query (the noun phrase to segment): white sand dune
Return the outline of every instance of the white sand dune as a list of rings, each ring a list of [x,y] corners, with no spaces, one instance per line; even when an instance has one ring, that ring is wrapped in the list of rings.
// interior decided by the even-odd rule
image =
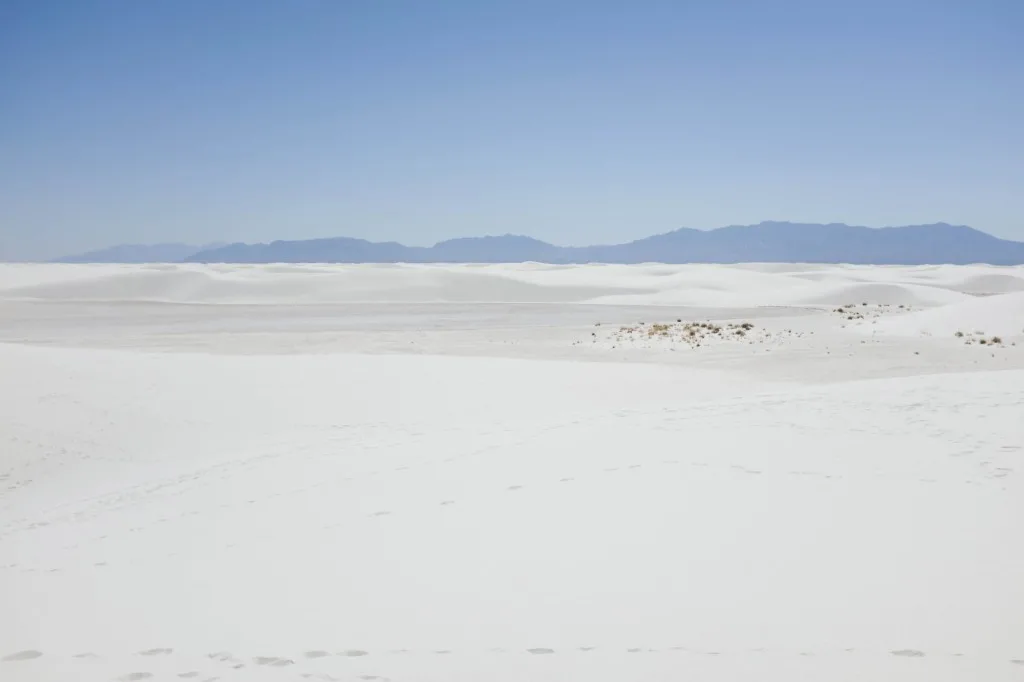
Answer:
[[[38,300],[168,302],[175,303],[233,303],[237,304],[401,301],[405,302],[502,301],[540,302],[572,302],[609,292],[628,291],[614,287],[544,286],[504,277],[497,273],[477,274],[467,269],[446,269],[438,267],[369,265],[335,268],[288,266],[207,269],[200,266],[178,266],[105,272],[98,269],[92,278],[81,277],[5,288],[1,294],[6,298]]]
[[[892,273],[899,279],[911,279],[917,283],[941,287],[972,294],[984,294],[1007,293],[1024,289],[1024,266],[994,268],[987,266],[946,266],[920,266]]]
[[[938,306],[961,302],[970,299],[969,295],[939,287],[924,286],[919,284],[878,282],[879,283],[854,283],[835,286],[821,286],[817,291],[791,303],[835,305],[857,304],[865,302],[888,305]]]
[[[1010,682],[1024,675],[1024,478],[1024,305],[1013,268],[871,268],[840,266],[521,266],[1,266],[0,282],[0,681],[137,680],[621,681],[625,680]],[[954,331],[977,326],[1006,336],[1000,347],[966,346]],[[699,344],[685,334],[685,320],[720,320],[726,335],[702,326]],[[1005,289],[987,297],[956,287]]]
[[[867,301],[878,304],[927,306],[942,305],[966,300],[969,295],[944,288],[908,283],[873,282],[867,283],[840,278],[833,275],[814,281],[800,277],[792,278],[768,275],[752,276],[748,272],[732,278],[732,273],[722,273],[719,279],[704,278],[664,283],[669,285],[652,294],[614,294],[598,298],[591,301],[607,304],[682,305],[712,305],[726,307],[751,307],[757,305],[792,306],[834,306]]]
[[[877,334],[908,335],[923,335],[951,337],[957,333],[996,336],[1011,338],[1024,336],[1024,291],[1007,294],[969,299],[963,302],[929,310],[912,313],[900,318],[886,320],[876,325],[873,331]]]
[[[962,292],[973,294],[994,294],[1018,292],[1024,291],[1024,277],[1004,274],[982,274],[966,277],[959,281],[949,282],[948,286]]]
[[[265,303],[393,302],[594,302],[607,304],[732,306],[781,305],[838,305],[863,299],[888,304],[944,305],[966,299],[968,295],[1024,292],[1024,268],[921,266],[902,268],[884,267],[765,264],[725,266],[710,265],[566,266],[530,263],[522,264],[448,266],[444,265],[211,265],[74,266],[14,265],[0,269],[0,299],[260,304]]]

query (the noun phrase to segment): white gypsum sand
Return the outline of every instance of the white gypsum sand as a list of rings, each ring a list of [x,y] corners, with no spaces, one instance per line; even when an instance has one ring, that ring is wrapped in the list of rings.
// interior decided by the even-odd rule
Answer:
[[[745,680],[1011,681],[1024,675],[1024,316],[1024,268],[767,265],[708,266],[526,265],[0,266],[0,680],[245,680],[542,681]]]

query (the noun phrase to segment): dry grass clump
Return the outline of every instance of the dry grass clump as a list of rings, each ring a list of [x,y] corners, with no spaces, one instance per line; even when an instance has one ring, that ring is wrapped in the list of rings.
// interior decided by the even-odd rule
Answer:
[[[870,318],[877,318],[887,313],[892,312],[893,306],[890,304],[872,304],[865,302],[858,304],[852,303],[843,305],[831,311],[842,316],[848,321],[864,320]],[[908,312],[912,310],[911,306],[904,304],[899,304],[897,307],[899,311]]]
[[[620,327],[608,335],[607,340],[612,342],[611,348],[641,347],[674,350],[681,345],[694,349],[700,348],[708,344],[729,343],[761,344],[774,343],[786,337],[803,335],[788,329],[773,332],[757,328],[754,323],[748,321],[727,323],[718,323],[711,321],[687,321],[677,318],[675,322],[640,323]],[[595,335],[594,343],[598,340]]]
[[[1001,336],[995,335],[990,337],[986,336],[984,331],[964,332],[959,330],[953,334],[957,339],[964,339],[965,345],[971,345],[975,344],[987,346],[1005,346],[1004,341]],[[1010,345],[1016,345],[1015,342]]]

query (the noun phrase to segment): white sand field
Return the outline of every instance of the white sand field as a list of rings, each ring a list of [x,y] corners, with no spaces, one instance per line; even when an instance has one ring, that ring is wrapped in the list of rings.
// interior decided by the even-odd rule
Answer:
[[[767,265],[709,266],[525,265],[0,266],[0,681],[123,680],[369,680],[404,682],[1010,681],[1024,678],[1024,268]]]

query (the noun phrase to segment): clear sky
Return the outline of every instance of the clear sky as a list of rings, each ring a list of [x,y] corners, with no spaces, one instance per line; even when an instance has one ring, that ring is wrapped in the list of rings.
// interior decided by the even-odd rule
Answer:
[[[516,232],[567,245],[620,242],[685,226],[703,228],[772,220],[889,225],[946,221],[1024,241],[1024,0],[749,0],[585,0],[0,0],[0,258],[45,258],[118,243],[240,241],[348,236],[425,245],[449,237]]]

